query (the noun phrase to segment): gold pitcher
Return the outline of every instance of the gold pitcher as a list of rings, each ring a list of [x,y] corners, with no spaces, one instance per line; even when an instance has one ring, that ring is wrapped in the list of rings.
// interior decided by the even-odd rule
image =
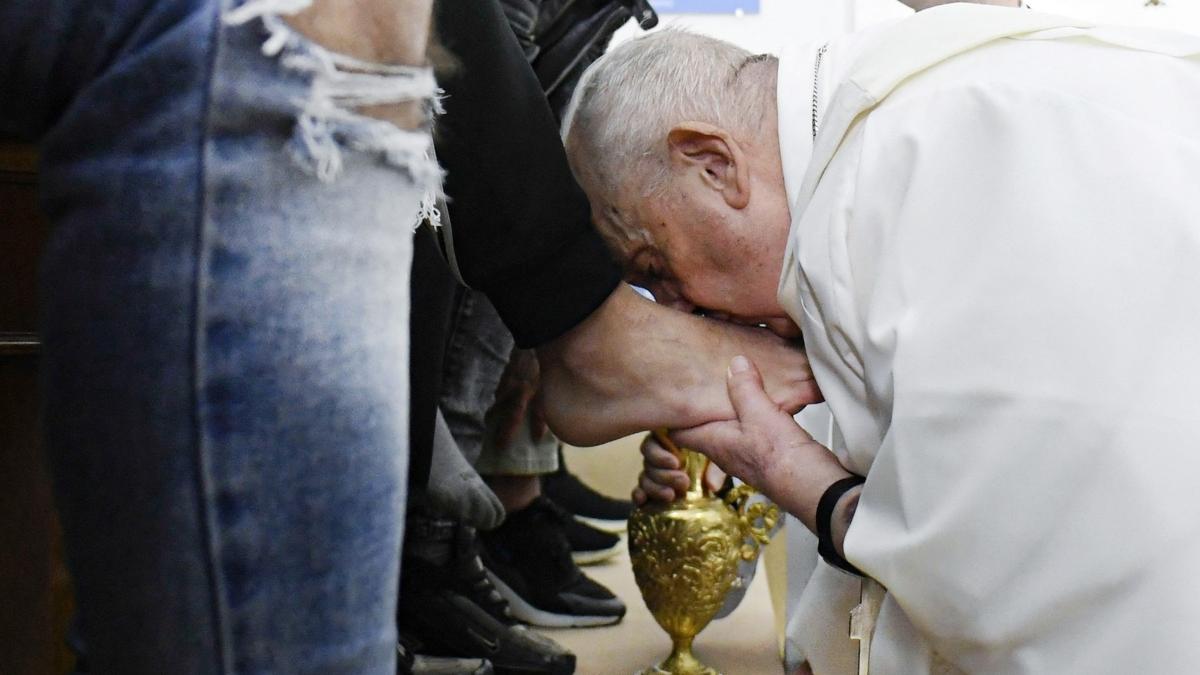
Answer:
[[[672,503],[648,502],[634,511],[628,525],[630,555],[635,578],[647,606],[656,620],[672,639],[674,649],[665,661],[637,675],[721,675],[695,658],[691,648],[695,636],[704,629],[723,605],[726,595],[738,580],[739,561],[755,559],[780,516],[775,504],[748,501],[757,491],[746,485],[736,487],[721,501],[705,485],[703,478],[708,465],[708,459],[694,451],[676,449],[664,432],[655,432],[656,438],[681,459],[691,482],[686,494]]]

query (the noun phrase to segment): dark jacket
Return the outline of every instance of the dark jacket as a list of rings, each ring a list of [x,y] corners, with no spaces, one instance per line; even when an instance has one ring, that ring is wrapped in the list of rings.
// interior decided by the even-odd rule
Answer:
[[[437,0],[434,18],[437,35],[456,64],[440,76],[446,112],[436,122],[436,152],[446,172],[445,226],[435,233],[425,228],[416,234],[412,279],[411,348],[410,484],[417,493],[425,486],[429,470],[435,408],[441,381],[454,280],[437,251],[450,252],[452,267],[466,283],[487,295],[521,347],[535,347],[564,333],[587,317],[610,295],[621,275],[591,224],[588,202],[571,175],[558,134],[557,113],[550,109],[544,87],[562,111],[582,70],[603,52],[615,30],[629,18],[633,0],[512,0],[504,11],[497,0]]]
[[[604,53],[615,31],[633,17],[644,30],[657,25],[657,15],[646,0],[501,0],[506,16],[554,111],[559,120],[583,71]]]
[[[515,0],[506,15],[498,0],[441,0],[435,4],[435,27],[444,47],[458,63],[439,79],[445,93],[445,112],[437,121],[435,142],[438,157],[446,171],[447,216],[451,225],[440,233],[451,238],[454,265],[465,282],[488,296],[521,347],[539,346],[574,327],[599,306],[619,282],[620,273],[591,223],[589,204],[570,171],[559,136],[557,119],[548,102],[537,70],[565,105],[571,86],[593,52],[602,52],[615,29],[633,14],[626,0]],[[515,15],[522,24],[516,39],[507,19]]]

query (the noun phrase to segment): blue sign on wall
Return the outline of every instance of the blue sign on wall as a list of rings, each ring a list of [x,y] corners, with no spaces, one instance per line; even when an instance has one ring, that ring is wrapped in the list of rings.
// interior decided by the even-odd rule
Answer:
[[[651,0],[651,4],[659,13],[698,13],[721,14],[735,14],[739,12],[747,14],[755,14],[759,12],[760,0]]]

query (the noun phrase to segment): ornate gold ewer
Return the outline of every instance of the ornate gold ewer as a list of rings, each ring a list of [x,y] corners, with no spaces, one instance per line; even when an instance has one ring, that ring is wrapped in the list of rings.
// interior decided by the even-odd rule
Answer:
[[[656,666],[642,671],[637,675],[721,675],[701,662],[691,652],[693,640],[707,625],[722,606],[728,592],[738,580],[739,560],[754,560],[779,518],[778,506],[760,501],[748,503],[756,491],[747,485],[738,486],[722,500],[714,496],[702,480],[709,461],[699,453],[674,447],[664,433],[655,432],[661,443],[679,456],[690,479],[690,486],[685,496],[669,504],[649,502],[634,511],[628,523],[630,557],[635,577],[645,603],[659,624],[672,637],[673,649],[668,658]]]

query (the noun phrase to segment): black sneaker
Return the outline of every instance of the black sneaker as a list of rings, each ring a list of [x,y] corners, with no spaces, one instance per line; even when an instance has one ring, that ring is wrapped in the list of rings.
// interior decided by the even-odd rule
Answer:
[[[621,536],[594,527],[573,517],[568,517],[564,523],[564,531],[571,549],[573,560],[579,565],[588,565],[595,564],[617,555],[623,548]]]
[[[601,494],[585,484],[567,469],[561,444],[559,450],[559,467],[556,472],[542,476],[542,488],[543,494],[586,524],[604,531],[619,534],[626,531],[628,518],[633,508],[632,501],[615,499]]]
[[[513,615],[526,623],[546,627],[582,627],[608,625],[620,622],[626,610],[624,603],[605,588],[582,573],[572,559],[570,546],[564,530],[572,517],[545,497],[538,497],[530,506],[509,515],[498,529],[480,534],[483,562],[496,589],[508,601]]]
[[[553,641],[518,624],[509,612],[507,603],[492,585],[479,559],[474,531],[465,527],[452,528],[452,535],[425,524],[415,523],[410,517],[405,551],[423,549],[426,554],[440,542],[429,540],[439,536],[449,551],[441,563],[432,562],[426,557],[406,554],[402,568],[398,618],[401,633],[417,643],[416,651],[434,656],[483,657],[490,661],[496,675],[571,675],[575,669],[575,656]],[[410,535],[425,537],[421,542],[411,542]]]

